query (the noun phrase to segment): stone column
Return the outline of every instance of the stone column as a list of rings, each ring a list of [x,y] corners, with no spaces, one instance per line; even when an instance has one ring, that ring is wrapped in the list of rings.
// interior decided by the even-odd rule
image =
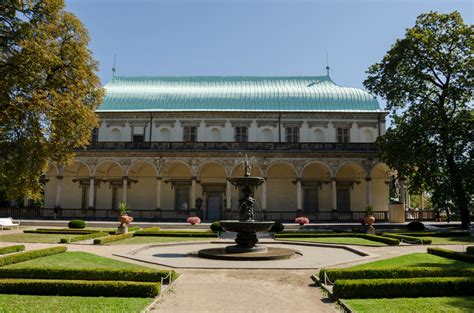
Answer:
[[[231,210],[231,198],[232,186],[230,182],[230,181],[227,180],[226,185],[226,208],[227,210]]]
[[[337,194],[336,177],[332,177],[331,182],[331,198],[332,210],[337,210]]]
[[[190,198],[190,202],[191,202],[188,207],[190,208],[188,209],[195,209],[196,190],[196,179],[198,179],[194,176],[192,176],[191,179],[191,183]]]
[[[161,193],[162,181],[162,177],[156,177],[156,209],[161,209]]]
[[[95,189],[95,177],[91,176],[90,178],[89,191],[89,200],[88,207],[90,208],[94,208]]]
[[[55,207],[61,207],[62,186],[63,177],[62,175],[57,175],[59,176],[56,176],[57,185],[56,196],[55,203]]]
[[[265,181],[261,186],[261,191],[262,193],[261,198],[261,202],[262,210],[266,210],[267,208],[267,194],[266,179]]]
[[[23,205],[25,208],[29,207],[29,201],[28,197],[24,197],[24,201]]]
[[[296,178],[296,184],[297,202],[297,210],[300,211],[302,210],[302,191],[301,178]]]
[[[371,177],[367,177],[365,178],[366,184],[366,199],[367,205],[372,205],[372,201],[371,186]]]
[[[122,201],[125,203],[127,203],[127,197],[128,181],[128,176],[123,176],[123,196]]]

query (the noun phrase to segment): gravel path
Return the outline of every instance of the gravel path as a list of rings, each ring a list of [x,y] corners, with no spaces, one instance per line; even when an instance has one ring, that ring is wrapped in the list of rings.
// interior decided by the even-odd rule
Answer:
[[[224,312],[228,313],[245,312],[264,312],[281,313],[298,311],[299,312],[340,312],[312,282],[311,277],[312,271],[260,270],[180,270],[181,276],[156,304],[152,306],[151,312]]]

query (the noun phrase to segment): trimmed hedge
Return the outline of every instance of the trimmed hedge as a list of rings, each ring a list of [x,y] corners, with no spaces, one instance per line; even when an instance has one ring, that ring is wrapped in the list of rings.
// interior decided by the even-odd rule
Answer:
[[[89,230],[81,229],[37,229],[35,230],[25,230],[22,232],[27,233],[31,233],[50,234],[90,234],[100,232],[98,231]]]
[[[103,238],[95,239],[94,238],[93,244],[96,245],[106,244],[107,243],[117,241],[126,239],[134,236],[134,234],[132,233],[124,233],[126,234],[114,235],[108,236]]]
[[[4,279],[0,281],[0,293],[5,294],[49,295],[72,296],[92,296],[96,297],[100,296],[113,297],[156,297],[160,292],[160,283],[140,282],[112,281],[93,281],[71,280],[48,280],[26,279]]]
[[[466,253],[470,254],[474,254],[474,246],[470,246],[466,248]]]
[[[468,262],[470,263],[474,263],[474,254],[459,252],[454,251],[440,248],[428,248],[428,253],[439,256],[460,261]]]
[[[84,229],[86,226],[86,222],[82,220],[72,220],[68,223],[68,227],[72,229]]]
[[[81,241],[95,238],[100,237],[104,237],[110,235],[106,232],[94,232],[94,233],[82,235],[70,238],[64,238],[60,239],[60,243],[69,243]]]
[[[413,221],[409,223],[408,222],[407,228],[408,230],[413,231],[423,231],[425,229],[425,225],[421,222],[417,221]]]
[[[134,233],[134,236],[153,236],[174,237],[198,237],[213,238],[217,238],[218,236],[216,233],[212,232],[187,231],[157,231],[144,229]]]
[[[283,232],[284,230],[284,226],[281,221],[277,220],[272,226],[272,229],[271,227],[270,232]]]
[[[464,236],[468,236],[471,234],[467,231],[463,231],[445,232],[431,232],[425,231],[427,232],[397,232],[396,234],[412,236],[417,237],[422,237],[426,236],[433,237],[451,237]]]
[[[210,225],[210,229],[214,232],[223,232],[224,230],[221,225],[219,221],[215,221]]]
[[[319,279],[324,282],[325,274],[330,281],[334,282],[340,279],[354,279],[399,278],[437,277],[474,277],[474,268],[461,269],[449,268],[436,268],[415,267],[411,268],[389,268],[367,269],[358,270],[354,269],[321,269],[319,273]]]
[[[425,297],[462,296],[474,296],[474,278],[448,277],[440,277],[436,278],[430,277],[427,278],[391,279],[372,279],[350,280],[338,280],[333,287],[333,295],[338,298],[348,299],[355,298],[382,298]]]
[[[41,257],[62,253],[67,251],[67,247],[63,246],[59,246],[57,247],[53,247],[35,250],[22,252],[17,253],[0,257],[0,266],[3,266],[16,263],[22,262]]]
[[[425,245],[433,243],[431,239],[424,239],[410,236],[397,234],[387,233],[383,233],[383,236],[386,237],[393,238],[397,239],[406,243],[413,244],[421,244]]]
[[[24,245],[12,245],[14,246],[9,246],[0,248],[0,255],[17,252],[26,250]]]
[[[398,239],[390,238],[374,235],[355,233],[338,233],[304,232],[296,233],[298,232],[289,232],[287,233],[279,233],[275,234],[275,238],[315,238],[322,237],[320,238],[337,237],[356,237],[365,239],[373,241],[381,242],[390,245],[397,245],[401,242]]]
[[[177,275],[175,271],[140,270],[128,270],[94,268],[80,269],[58,268],[37,267],[7,268],[0,268],[0,278],[15,278],[50,279],[79,280],[123,281],[156,282],[160,282],[161,278],[165,278],[171,272],[172,281],[176,279]]]

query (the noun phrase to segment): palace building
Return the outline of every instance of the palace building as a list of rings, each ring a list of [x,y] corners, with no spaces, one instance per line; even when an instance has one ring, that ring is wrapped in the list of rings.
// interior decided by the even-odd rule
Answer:
[[[236,217],[241,191],[230,184],[227,178],[243,175],[241,162],[246,155],[252,162],[252,175],[264,177],[266,182],[252,192],[257,201],[257,218],[288,221],[300,215],[308,216],[312,222],[337,220],[342,221],[356,220],[364,215],[368,205],[372,206],[378,220],[387,220],[389,193],[387,181],[387,166],[379,161],[374,140],[385,132],[385,112],[380,109],[378,101],[364,90],[339,86],[328,75],[305,77],[256,77],[234,76],[156,77],[115,77],[105,85],[106,97],[96,112],[100,118],[100,127],[95,130],[89,147],[78,151],[74,163],[67,165],[52,164],[45,178],[45,215],[57,213],[64,217],[115,218],[119,202],[127,202],[135,219],[184,221],[187,216],[198,215],[207,221]]]

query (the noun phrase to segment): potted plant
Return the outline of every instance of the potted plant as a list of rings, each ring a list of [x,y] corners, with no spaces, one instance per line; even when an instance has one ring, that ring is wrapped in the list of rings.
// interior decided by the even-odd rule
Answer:
[[[189,217],[188,217],[186,221],[192,225],[199,224],[201,223],[201,221],[199,217],[197,216],[191,216]]]
[[[298,225],[302,226],[306,224],[309,224],[309,219],[306,217],[302,216],[295,218],[295,223],[300,224]]]
[[[120,202],[118,207],[120,216],[119,217],[119,221],[121,225],[128,224],[132,222],[134,218],[128,215],[129,209],[126,203],[124,202]]]
[[[375,221],[375,217],[372,215],[373,209],[372,205],[367,205],[366,210],[365,208],[366,213],[366,217],[364,219],[365,224],[369,226],[371,226]]]

